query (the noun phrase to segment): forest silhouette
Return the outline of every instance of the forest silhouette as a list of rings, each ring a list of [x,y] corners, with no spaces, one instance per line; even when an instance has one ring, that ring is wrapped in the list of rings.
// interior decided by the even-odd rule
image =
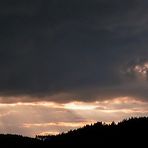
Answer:
[[[53,147],[59,146],[66,147],[74,147],[83,146],[88,147],[86,146],[102,147],[133,147],[143,147],[147,146],[148,124],[148,117],[138,117],[140,118],[135,118],[125,119],[122,121],[117,123],[113,122],[110,124],[106,124],[102,122],[98,122],[90,125],[87,125],[83,127],[78,129],[72,130],[66,133],[62,133],[58,135],[54,135],[42,136],[38,135],[34,138],[24,137],[20,135],[14,135],[6,134],[8,135],[1,134],[0,137],[0,146],[3,147],[50,147],[48,148]]]

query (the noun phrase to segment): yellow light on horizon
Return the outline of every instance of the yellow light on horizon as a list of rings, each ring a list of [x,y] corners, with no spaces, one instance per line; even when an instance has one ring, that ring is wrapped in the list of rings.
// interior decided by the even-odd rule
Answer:
[[[76,102],[72,102],[70,103],[64,104],[64,108],[66,109],[75,110],[93,110],[97,108],[97,106],[95,105],[83,103],[79,102],[80,103]]]
[[[47,127],[51,126],[64,127],[72,127],[76,128],[77,127],[81,127],[88,124],[94,123],[96,121],[85,121],[81,122],[56,122],[42,123],[25,123],[24,122],[23,127],[27,128],[36,127]]]
[[[40,134],[56,134],[53,132],[65,132],[71,129],[75,129],[84,126],[84,125],[94,123],[98,121],[109,123],[113,121],[117,122],[125,118],[132,116],[144,116],[148,114],[148,102],[142,100],[128,96],[126,97],[118,97],[111,99],[105,100],[99,100],[99,97],[96,101],[88,102],[77,101],[65,102],[41,101],[28,102],[18,101],[11,103],[6,103],[0,102],[0,121],[1,119],[0,127],[2,132],[5,133],[6,131],[5,129],[12,133],[25,134],[20,131],[26,131],[25,135],[30,135],[32,136]],[[18,127],[23,130],[18,131]],[[8,129],[12,127],[13,131]],[[13,121],[10,126],[10,121]]]

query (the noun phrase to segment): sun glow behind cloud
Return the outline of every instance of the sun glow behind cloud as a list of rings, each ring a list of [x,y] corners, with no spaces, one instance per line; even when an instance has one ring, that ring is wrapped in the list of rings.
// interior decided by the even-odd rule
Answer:
[[[77,102],[73,102],[65,104],[64,103],[64,107],[65,109],[76,110],[93,110],[97,108],[97,105],[94,105],[97,103],[91,103]]]
[[[26,102],[8,103],[10,104],[4,103],[0,103],[0,133],[14,133],[32,136],[43,133],[58,133],[63,132],[83,126],[89,124],[99,121],[107,122],[108,123],[112,121],[118,121],[131,116],[146,116],[148,113],[148,103],[135,98],[127,97],[119,97],[111,100],[107,100],[90,102],[79,102],[77,101],[65,103],[45,102],[46,101],[40,102]]]

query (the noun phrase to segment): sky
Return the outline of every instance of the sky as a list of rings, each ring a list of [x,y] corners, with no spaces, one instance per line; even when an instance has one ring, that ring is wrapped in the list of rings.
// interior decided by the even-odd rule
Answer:
[[[123,119],[133,116],[146,116],[148,112],[148,18],[147,0],[49,0],[1,0],[0,3],[0,99],[0,133],[14,133],[32,137],[39,134],[56,134],[80,127],[86,124],[90,124],[99,121],[110,123],[112,120],[117,122]]]

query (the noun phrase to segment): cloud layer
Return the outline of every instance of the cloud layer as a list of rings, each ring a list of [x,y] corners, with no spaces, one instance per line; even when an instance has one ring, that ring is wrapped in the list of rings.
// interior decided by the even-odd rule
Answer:
[[[90,101],[102,99],[106,99],[122,96],[129,96],[136,97],[147,100],[148,94],[147,80],[148,78],[148,70],[147,66],[148,60],[148,44],[147,40],[148,28],[148,13],[147,6],[148,2],[145,0],[92,0],[49,0],[40,0],[20,1],[16,0],[12,1],[8,0],[0,2],[0,18],[1,20],[0,29],[0,86],[1,102],[17,102],[16,96],[22,98],[22,102],[25,95],[29,97],[25,101],[36,101],[35,97],[39,101],[46,100],[60,102],[67,102],[75,100],[82,101]],[[15,97],[13,99],[7,96]]]

